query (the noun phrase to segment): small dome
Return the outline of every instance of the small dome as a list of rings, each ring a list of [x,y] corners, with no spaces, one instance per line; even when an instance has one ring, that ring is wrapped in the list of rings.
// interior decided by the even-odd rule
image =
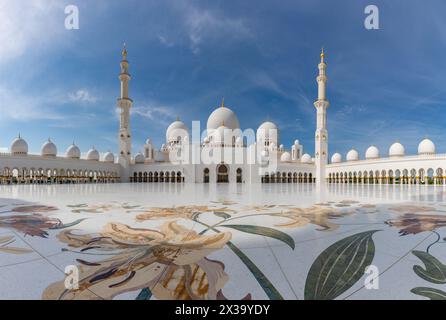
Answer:
[[[79,159],[81,155],[80,149],[73,143],[73,144],[68,147],[65,154],[66,158]]]
[[[242,145],[243,143],[243,139],[241,137],[237,137],[236,140],[236,144],[238,145]]]
[[[99,153],[94,147],[88,151],[86,157],[87,160],[95,161],[99,161]]]
[[[206,144],[208,144],[210,140],[210,139],[208,136],[204,138],[203,142]]]
[[[339,153],[334,153],[331,158],[331,163],[338,163],[342,162],[342,155]]]
[[[181,121],[177,120],[170,124],[166,131],[166,141],[167,143],[172,142],[181,142],[181,140],[183,140],[189,135],[187,126]]]
[[[294,143],[294,145],[298,145],[299,144],[299,140],[295,140]]]
[[[20,135],[15,139],[12,141],[10,148],[10,153],[14,155],[26,155],[28,152],[28,146],[27,142],[23,139],[22,139]]]
[[[418,148],[418,154],[421,155],[435,154],[436,150],[435,145],[431,140],[426,138],[419,143]]]
[[[266,121],[259,126],[256,132],[256,140],[259,141],[263,141],[270,140],[276,142],[274,143],[278,143],[279,137],[278,139],[279,133],[278,128],[274,123],[270,121]]]
[[[375,146],[371,145],[366,151],[365,156],[366,159],[375,159],[379,158],[379,149]]]
[[[146,144],[149,144],[147,145],[151,144],[151,140],[149,137],[146,141]]]
[[[283,162],[291,162],[291,154],[288,152],[284,152],[281,156],[280,161]]]
[[[274,123],[270,121],[267,121],[263,123],[258,127],[258,130],[277,130],[278,128]]]
[[[347,154],[346,156],[346,160],[349,161],[358,161],[359,159],[359,154],[355,149],[351,149]]]
[[[113,153],[109,152],[106,152],[103,157],[103,162],[112,163],[114,163],[114,157]]]
[[[224,102],[222,102],[221,106],[214,110],[209,117],[207,123],[207,130],[209,131],[214,130],[218,128],[223,125],[232,130],[239,129],[240,127],[239,121],[235,113],[230,109],[224,106]]]
[[[405,152],[405,148],[404,147],[401,143],[397,142],[393,143],[389,149],[389,156],[392,157],[404,156]]]
[[[284,149],[284,145],[282,144],[280,144],[279,149]]]
[[[48,156],[55,157],[57,154],[57,148],[55,144],[49,139],[42,145],[41,150],[41,155],[44,156]]]
[[[304,154],[301,158],[301,162],[304,163],[311,163],[312,161],[311,156],[308,154]]]
[[[137,153],[139,154],[136,154],[135,158],[135,162],[136,164],[140,164],[144,163],[145,159],[144,155],[141,153]]]

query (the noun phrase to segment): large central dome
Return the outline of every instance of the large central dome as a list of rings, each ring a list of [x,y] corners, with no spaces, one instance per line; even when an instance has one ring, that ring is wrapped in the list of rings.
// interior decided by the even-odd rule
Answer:
[[[221,106],[212,112],[208,119],[207,124],[207,131],[215,130],[222,126],[226,127],[226,128],[234,130],[236,129],[240,129],[239,121],[235,113],[230,109],[224,106],[224,102],[223,100]]]

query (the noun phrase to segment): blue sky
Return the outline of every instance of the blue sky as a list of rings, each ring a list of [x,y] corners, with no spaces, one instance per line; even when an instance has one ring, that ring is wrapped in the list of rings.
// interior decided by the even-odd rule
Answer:
[[[306,152],[314,153],[315,110],[312,104],[317,95],[316,77],[320,48],[325,46],[328,65],[328,95],[331,105],[328,111],[329,141],[330,154],[336,151],[344,154],[351,148],[356,148],[362,156],[368,145],[376,144],[385,156],[391,143],[398,140],[404,144],[408,153],[415,153],[418,142],[427,136],[436,143],[438,152],[446,152],[445,116],[446,90],[446,22],[442,14],[446,11],[446,1],[431,0],[427,6],[423,1],[406,0],[374,1],[380,10],[380,30],[365,30],[364,25],[364,8],[372,2],[359,0],[229,1],[193,1],[85,0],[81,1],[23,0],[0,0],[0,147],[7,148],[19,131],[28,142],[31,152],[39,152],[41,144],[50,136],[57,145],[61,154],[74,139],[84,152],[93,145],[101,151],[117,151],[117,132],[116,99],[119,94],[119,61],[123,41],[127,42],[132,78],[130,92],[134,105],[131,121],[133,136],[134,152],[140,151],[146,137],[151,137],[158,147],[164,141],[166,126],[178,116],[191,127],[191,120],[201,120],[204,127],[208,116],[224,96],[227,105],[236,112],[243,128],[255,128],[268,118],[278,124],[282,142],[288,149],[294,139],[302,141]],[[80,30],[64,29],[64,9],[67,4],[79,5],[80,13]]]

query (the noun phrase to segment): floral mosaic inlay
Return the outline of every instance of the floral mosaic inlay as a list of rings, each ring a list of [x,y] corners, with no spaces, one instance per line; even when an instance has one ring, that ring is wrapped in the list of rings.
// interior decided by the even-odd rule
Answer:
[[[446,256],[444,251],[446,218],[444,206],[407,203],[383,205],[371,204],[350,200],[324,202],[305,207],[284,204],[278,205],[245,205],[225,198],[205,204],[153,207],[136,203],[90,203],[68,204],[63,207],[38,204],[3,205],[0,215],[0,261],[6,257],[32,255],[48,242],[59,247],[47,260],[60,270],[59,275],[46,278],[47,285],[33,298],[53,299],[112,299],[127,293],[126,298],[143,299],[286,299],[413,298],[446,299]],[[409,283],[414,282],[409,288],[388,294],[384,291],[366,289],[373,279],[364,280],[370,264],[378,266],[380,286],[393,286],[386,282],[386,275],[397,270]],[[77,289],[67,288],[62,263],[55,261],[62,256],[64,263],[76,266],[79,280]],[[29,237],[42,239],[32,245],[28,241]],[[17,262],[17,270],[28,262]],[[283,278],[274,275],[279,269]],[[0,270],[9,265],[1,263]],[[301,268],[293,272],[297,265]]]

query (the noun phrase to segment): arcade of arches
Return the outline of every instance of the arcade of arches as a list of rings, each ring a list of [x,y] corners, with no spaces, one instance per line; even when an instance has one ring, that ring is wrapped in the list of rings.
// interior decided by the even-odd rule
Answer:
[[[90,183],[113,183],[120,182],[119,174],[117,172],[93,170],[57,169],[30,168],[32,169],[24,168],[19,169],[17,168],[3,168],[0,172],[0,184],[67,184]]]
[[[181,183],[185,182],[184,177],[180,171],[177,172],[173,171],[160,172],[156,171],[155,172],[149,171],[151,172],[134,172],[130,178],[130,182],[137,183]]]
[[[427,169],[423,169],[383,170],[356,172],[343,172],[329,173],[327,181],[330,183],[347,183],[354,184],[358,183],[369,184],[421,184],[444,185],[446,184],[446,176],[445,174],[446,170],[439,168],[435,170],[431,168]]]
[[[263,176],[262,177],[261,182],[264,183],[315,183],[315,179],[312,173],[293,172],[276,172],[274,173],[268,174],[268,173]]]

